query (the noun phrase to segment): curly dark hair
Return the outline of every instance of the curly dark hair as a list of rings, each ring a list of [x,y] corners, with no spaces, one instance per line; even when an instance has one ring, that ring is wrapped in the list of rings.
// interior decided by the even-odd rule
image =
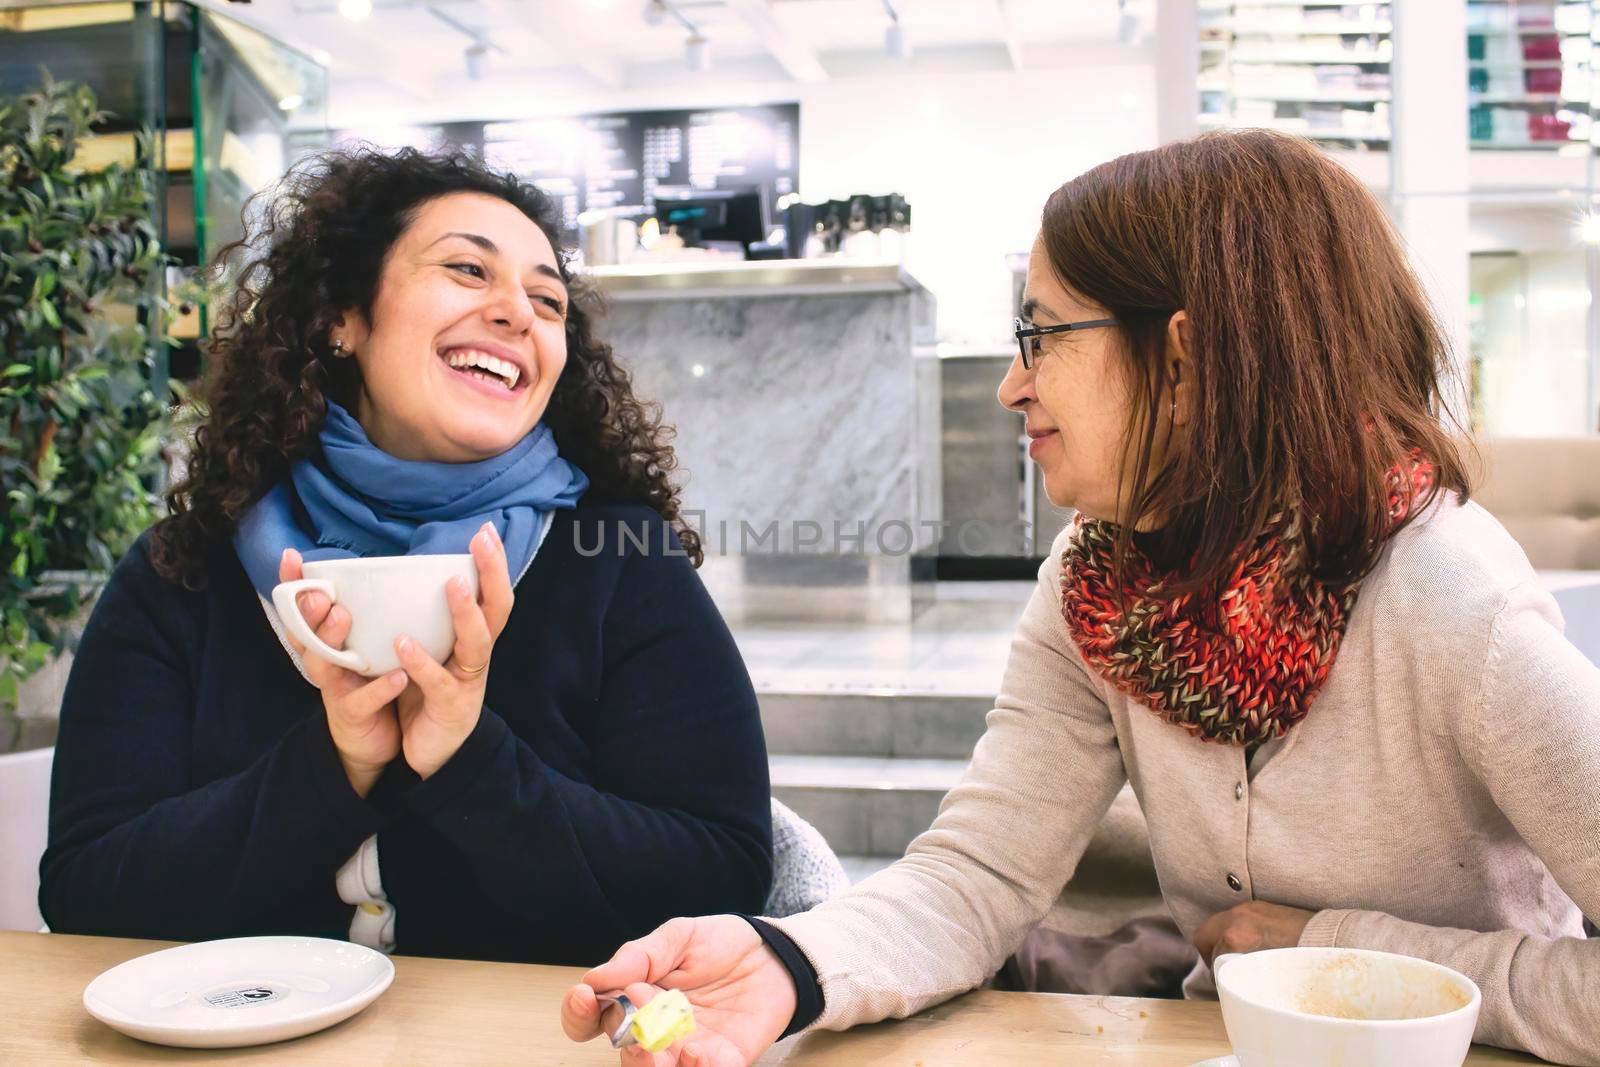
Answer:
[[[680,517],[679,489],[668,477],[676,468],[672,427],[662,424],[659,406],[635,397],[629,375],[594,328],[603,305],[598,292],[570,270],[569,254],[561,250],[558,207],[548,195],[510,174],[496,173],[463,152],[381,151],[364,146],[316,155],[293,167],[277,186],[254,196],[245,209],[247,235],[218,252],[212,270],[239,264],[230,295],[220,303],[199,391],[200,420],[194,428],[186,475],[166,493],[169,514],[152,528],[151,558],[159,573],[192,589],[205,585],[205,548],[232,533],[241,515],[288,474],[291,464],[314,451],[327,411],[326,396],[353,411],[361,380],[356,361],[335,359],[329,344],[330,329],[349,308],[371,318],[382,268],[392,246],[426,203],[448,193],[477,192],[504,199],[537,224],[558,251],[558,268],[571,297],[566,323],[567,361],[544,416],[563,456],[589,475],[591,497],[649,505],[671,523],[696,567],[704,560],[699,537]]]

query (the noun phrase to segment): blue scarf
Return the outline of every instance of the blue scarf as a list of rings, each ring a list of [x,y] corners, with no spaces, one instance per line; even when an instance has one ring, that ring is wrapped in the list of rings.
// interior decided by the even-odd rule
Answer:
[[[278,582],[279,563],[284,548],[296,548],[306,561],[368,556],[467,553],[471,538],[486,521],[493,522],[503,542],[513,583],[519,578],[535,554],[546,515],[555,508],[573,507],[590,482],[582,472],[559,456],[552,431],[542,423],[506,452],[487,460],[458,464],[400,460],[373,445],[358,422],[343,408],[330,400],[317,454],[293,464],[289,478],[275,486],[240,519],[234,538],[235,549],[254,588],[266,598]]]

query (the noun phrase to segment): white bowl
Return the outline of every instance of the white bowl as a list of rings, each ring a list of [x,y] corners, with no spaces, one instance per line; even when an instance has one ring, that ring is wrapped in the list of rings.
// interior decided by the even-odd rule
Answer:
[[[324,1029],[359,1012],[387,989],[395,976],[392,962],[384,954],[347,942],[298,936],[263,936],[212,941],[180,946],[138,957],[105,971],[87,986],[82,997],[89,1014],[126,1035],[157,1044],[202,1048],[236,1047],[284,1040]]]
[[[1218,957],[1214,970],[1226,1028],[1240,1067],[1460,1067],[1468,1053],[1482,1001],[1477,985],[1462,974],[1432,962],[1376,951],[1328,948],[1289,948]]]

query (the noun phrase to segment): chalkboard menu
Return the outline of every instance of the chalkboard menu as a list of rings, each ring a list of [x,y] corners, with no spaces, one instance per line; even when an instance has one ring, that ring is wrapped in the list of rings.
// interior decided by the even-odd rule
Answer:
[[[698,110],[625,112],[487,123],[453,123],[446,126],[337,131],[334,141],[365,140],[384,145],[410,143],[422,148],[457,145],[481,154],[488,166],[517,173],[558,200],[569,237],[576,234],[578,214],[590,209],[615,208],[641,215],[654,212],[657,193],[685,193],[703,190],[763,190],[769,213],[778,197],[797,190],[799,104],[782,104],[756,107]]]

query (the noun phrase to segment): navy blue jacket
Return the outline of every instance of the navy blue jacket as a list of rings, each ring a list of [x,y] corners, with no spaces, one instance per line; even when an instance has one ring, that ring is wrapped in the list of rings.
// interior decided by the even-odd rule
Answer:
[[[733,638],[686,557],[660,514],[641,506],[586,503],[557,513],[542,548],[515,590],[515,608],[495,648],[481,721],[453,758],[425,783],[398,758],[364,800],[349,785],[329,735],[319,692],[300,675],[274,633],[230,545],[218,545],[208,559],[208,588],[191,592],[155,573],[143,537],[119,564],[86,627],[65,695],[52,786],[49,846],[41,864],[40,910],[55,931],[183,940],[275,933],[346,937],[353,911],[335,892],[335,874],[369,835],[377,834],[384,888],[396,911],[396,951],[409,954],[592,965],[673,915],[761,911],[771,878],[770,784],[756,698]]]

